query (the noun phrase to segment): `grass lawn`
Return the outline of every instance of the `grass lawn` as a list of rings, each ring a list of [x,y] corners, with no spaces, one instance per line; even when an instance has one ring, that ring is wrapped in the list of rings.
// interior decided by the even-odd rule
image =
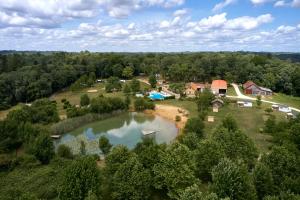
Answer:
[[[234,88],[230,85],[229,87],[228,85],[227,94],[227,95],[232,96],[237,96],[237,95]]]
[[[266,134],[260,133],[260,128],[264,128],[264,121],[269,117],[264,113],[266,108],[270,107],[271,104],[263,103],[261,109],[255,107],[251,108],[239,108],[236,104],[231,104],[227,105],[220,109],[218,113],[213,113],[211,110],[207,115],[215,117],[215,122],[211,123],[205,121],[205,132],[208,137],[221,122],[224,117],[228,114],[232,114],[232,115],[236,120],[240,129],[250,137],[255,143],[260,152],[264,152],[268,151],[268,148],[271,144],[270,139],[271,141],[271,136]],[[197,117],[198,115],[197,106],[194,102],[185,100],[182,101],[178,100],[166,100],[158,103],[163,104],[171,105],[184,108],[190,112],[190,117]],[[274,112],[271,114],[275,115],[277,120],[286,120],[284,113],[278,112]]]
[[[274,95],[269,97],[265,97],[262,99],[266,100],[273,101],[284,104],[300,109],[300,97],[296,97],[280,93],[274,93]]]
[[[250,108],[241,108],[234,104],[229,104],[220,109],[218,113],[214,113],[211,111],[207,114],[215,117],[215,122],[210,123],[205,121],[206,128],[205,126],[206,131],[205,132],[208,137],[221,122],[224,117],[228,114],[231,114],[236,120],[240,129],[248,135],[255,143],[258,149],[262,152],[266,152],[271,144],[270,142],[271,136],[265,134],[261,134],[259,130],[264,127],[264,122],[268,116],[264,113],[265,108],[270,107],[270,104],[263,104],[261,109],[255,108],[256,107]],[[277,120],[285,120],[285,113],[276,112],[271,113],[275,115]]]

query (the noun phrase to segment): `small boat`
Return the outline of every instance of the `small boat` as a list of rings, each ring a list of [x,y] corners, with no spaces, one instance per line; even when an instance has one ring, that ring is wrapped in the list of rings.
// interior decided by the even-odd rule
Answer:
[[[51,138],[56,139],[58,139],[62,136],[60,135],[51,135]]]
[[[154,134],[158,131],[145,130],[142,130],[142,133],[144,136]]]

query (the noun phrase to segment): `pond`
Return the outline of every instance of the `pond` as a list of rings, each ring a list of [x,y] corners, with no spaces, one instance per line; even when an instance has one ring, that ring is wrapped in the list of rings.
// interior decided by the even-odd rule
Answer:
[[[137,143],[142,141],[143,137],[149,137],[142,134],[142,130],[152,131],[156,131],[156,133],[151,135],[155,141],[159,144],[164,143],[169,143],[176,138],[178,131],[176,127],[174,122],[170,121],[159,116],[154,115],[150,115],[142,113],[125,113],[105,120],[94,122],[83,126],[69,133],[65,134],[59,139],[54,142],[57,148],[61,143],[69,146],[74,154],[79,154],[80,150],[80,143],[83,141],[85,144],[85,149],[88,154],[100,154],[101,152],[98,146],[98,141],[101,136],[106,136],[109,140],[112,145],[117,145],[121,144],[126,146],[130,149],[134,148]]]

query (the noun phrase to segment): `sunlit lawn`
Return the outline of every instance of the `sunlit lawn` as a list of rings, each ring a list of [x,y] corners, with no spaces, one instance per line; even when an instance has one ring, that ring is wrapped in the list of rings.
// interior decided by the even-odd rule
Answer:
[[[260,133],[260,129],[264,127],[264,122],[268,117],[265,112],[265,108],[270,107],[270,104],[263,104],[260,109],[255,107],[249,108],[239,108],[236,104],[231,104],[227,105],[220,109],[218,113],[213,113],[211,110],[208,115],[215,117],[215,122],[211,123],[205,121],[206,127],[206,132],[209,136],[214,130],[220,124],[222,120],[227,114],[231,114],[236,120],[240,129],[247,134],[250,138],[254,140],[256,145],[259,150],[263,152],[267,151],[271,143],[270,142],[271,137],[268,135]],[[276,116],[276,119],[281,120],[286,120],[284,113],[278,112],[272,112],[272,114]]]
[[[300,97],[296,97],[280,93],[274,93],[274,95],[269,97],[265,97],[262,99],[266,100],[273,101],[284,104],[300,109]]]

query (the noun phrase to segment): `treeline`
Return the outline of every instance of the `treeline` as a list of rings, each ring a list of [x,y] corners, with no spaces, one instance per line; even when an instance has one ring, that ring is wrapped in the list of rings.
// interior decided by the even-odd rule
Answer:
[[[122,78],[130,78],[141,73],[148,75],[159,73],[163,75],[166,79],[177,82],[188,81],[194,81],[209,82],[213,79],[218,78],[225,79],[231,82],[243,83],[248,80],[253,80],[258,84],[270,88],[275,91],[300,96],[300,67],[299,63],[292,63],[287,61],[283,61],[271,55],[259,55],[239,53],[187,53],[183,54],[151,53],[142,54],[118,53],[91,53],[87,52],[77,53],[62,53],[52,53],[46,54],[36,53],[0,55],[0,109],[4,109],[19,102],[28,102],[39,98],[46,97],[57,91],[69,86],[81,77],[85,80],[88,75],[89,78],[83,83],[89,85],[96,78],[107,78],[112,76]]]

